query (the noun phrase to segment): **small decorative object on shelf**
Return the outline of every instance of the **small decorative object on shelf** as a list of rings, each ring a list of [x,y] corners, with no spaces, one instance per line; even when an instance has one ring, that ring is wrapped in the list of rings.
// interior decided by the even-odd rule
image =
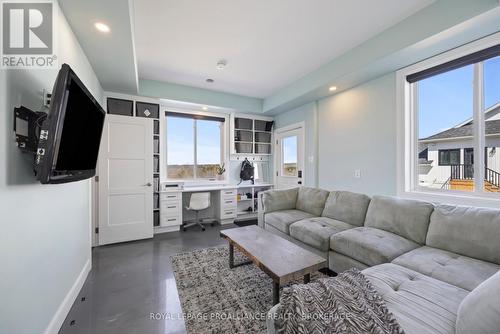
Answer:
[[[226,171],[225,167],[225,163],[223,163],[216,167],[217,179],[218,180],[223,180],[224,178],[224,174]]]

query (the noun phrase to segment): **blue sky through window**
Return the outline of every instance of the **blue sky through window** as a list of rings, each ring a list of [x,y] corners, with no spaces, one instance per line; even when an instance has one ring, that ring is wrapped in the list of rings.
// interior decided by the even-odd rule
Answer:
[[[297,163],[297,136],[292,136],[288,137],[283,138],[283,163],[287,164],[292,163]]]
[[[167,165],[194,165],[194,119],[175,117],[168,116],[167,125]],[[198,164],[219,164],[221,160],[221,149],[220,122],[203,120],[197,120],[197,142],[198,140],[197,156]]]
[[[419,138],[425,138],[450,128],[473,116],[473,65],[464,67],[426,79],[419,82]],[[486,109],[499,102],[500,102],[500,57],[496,57],[484,62],[484,104]]]
[[[197,161],[198,165],[205,164],[220,164],[221,160],[221,131],[220,129],[221,123],[216,121],[198,120],[197,123],[197,142],[198,146],[197,151]]]
[[[167,165],[194,165],[194,120],[188,118],[168,117],[167,126]]]

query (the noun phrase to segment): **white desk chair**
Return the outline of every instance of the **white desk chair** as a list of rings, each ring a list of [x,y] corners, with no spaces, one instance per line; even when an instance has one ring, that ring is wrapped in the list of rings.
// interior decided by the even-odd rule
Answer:
[[[190,197],[189,206],[185,208],[187,210],[196,212],[196,220],[192,222],[183,222],[182,225],[183,231],[192,226],[196,226],[197,225],[201,227],[204,232],[205,228],[203,224],[208,224],[214,225],[213,220],[210,222],[203,222],[203,219],[199,219],[199,212],[208,208],[211,206],[210,196],[210,192],[200,192],[198,193],[192,193]]]

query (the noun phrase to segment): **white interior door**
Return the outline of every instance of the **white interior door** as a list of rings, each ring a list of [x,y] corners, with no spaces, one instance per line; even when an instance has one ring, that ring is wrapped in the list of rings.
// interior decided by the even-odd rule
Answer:
[[[137,118],[107,114],[105,122],[99,156],[99,245],[147,238],[151,238],[153,233],[153,123],[151,119],[137,117]]]
[[[277,129],[275,137],[276,139],[275,173],[276,177],[276,188],[281,189],[290,188],[300,186],[304,183],[304,131],[303,124],[282,129]]]

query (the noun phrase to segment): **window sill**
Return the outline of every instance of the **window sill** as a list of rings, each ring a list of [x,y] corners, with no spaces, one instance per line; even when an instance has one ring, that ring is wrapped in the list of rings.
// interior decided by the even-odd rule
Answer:
[[[447,191],[422,189],[418,189],[413,191],[399,191],[398,196],[402,198],[412,199],[448,204],[466,206],[473,206],[500,209],[500,194],[493,194],[489,195],[485,193],[483,194],[460,192],[462,191]]]

